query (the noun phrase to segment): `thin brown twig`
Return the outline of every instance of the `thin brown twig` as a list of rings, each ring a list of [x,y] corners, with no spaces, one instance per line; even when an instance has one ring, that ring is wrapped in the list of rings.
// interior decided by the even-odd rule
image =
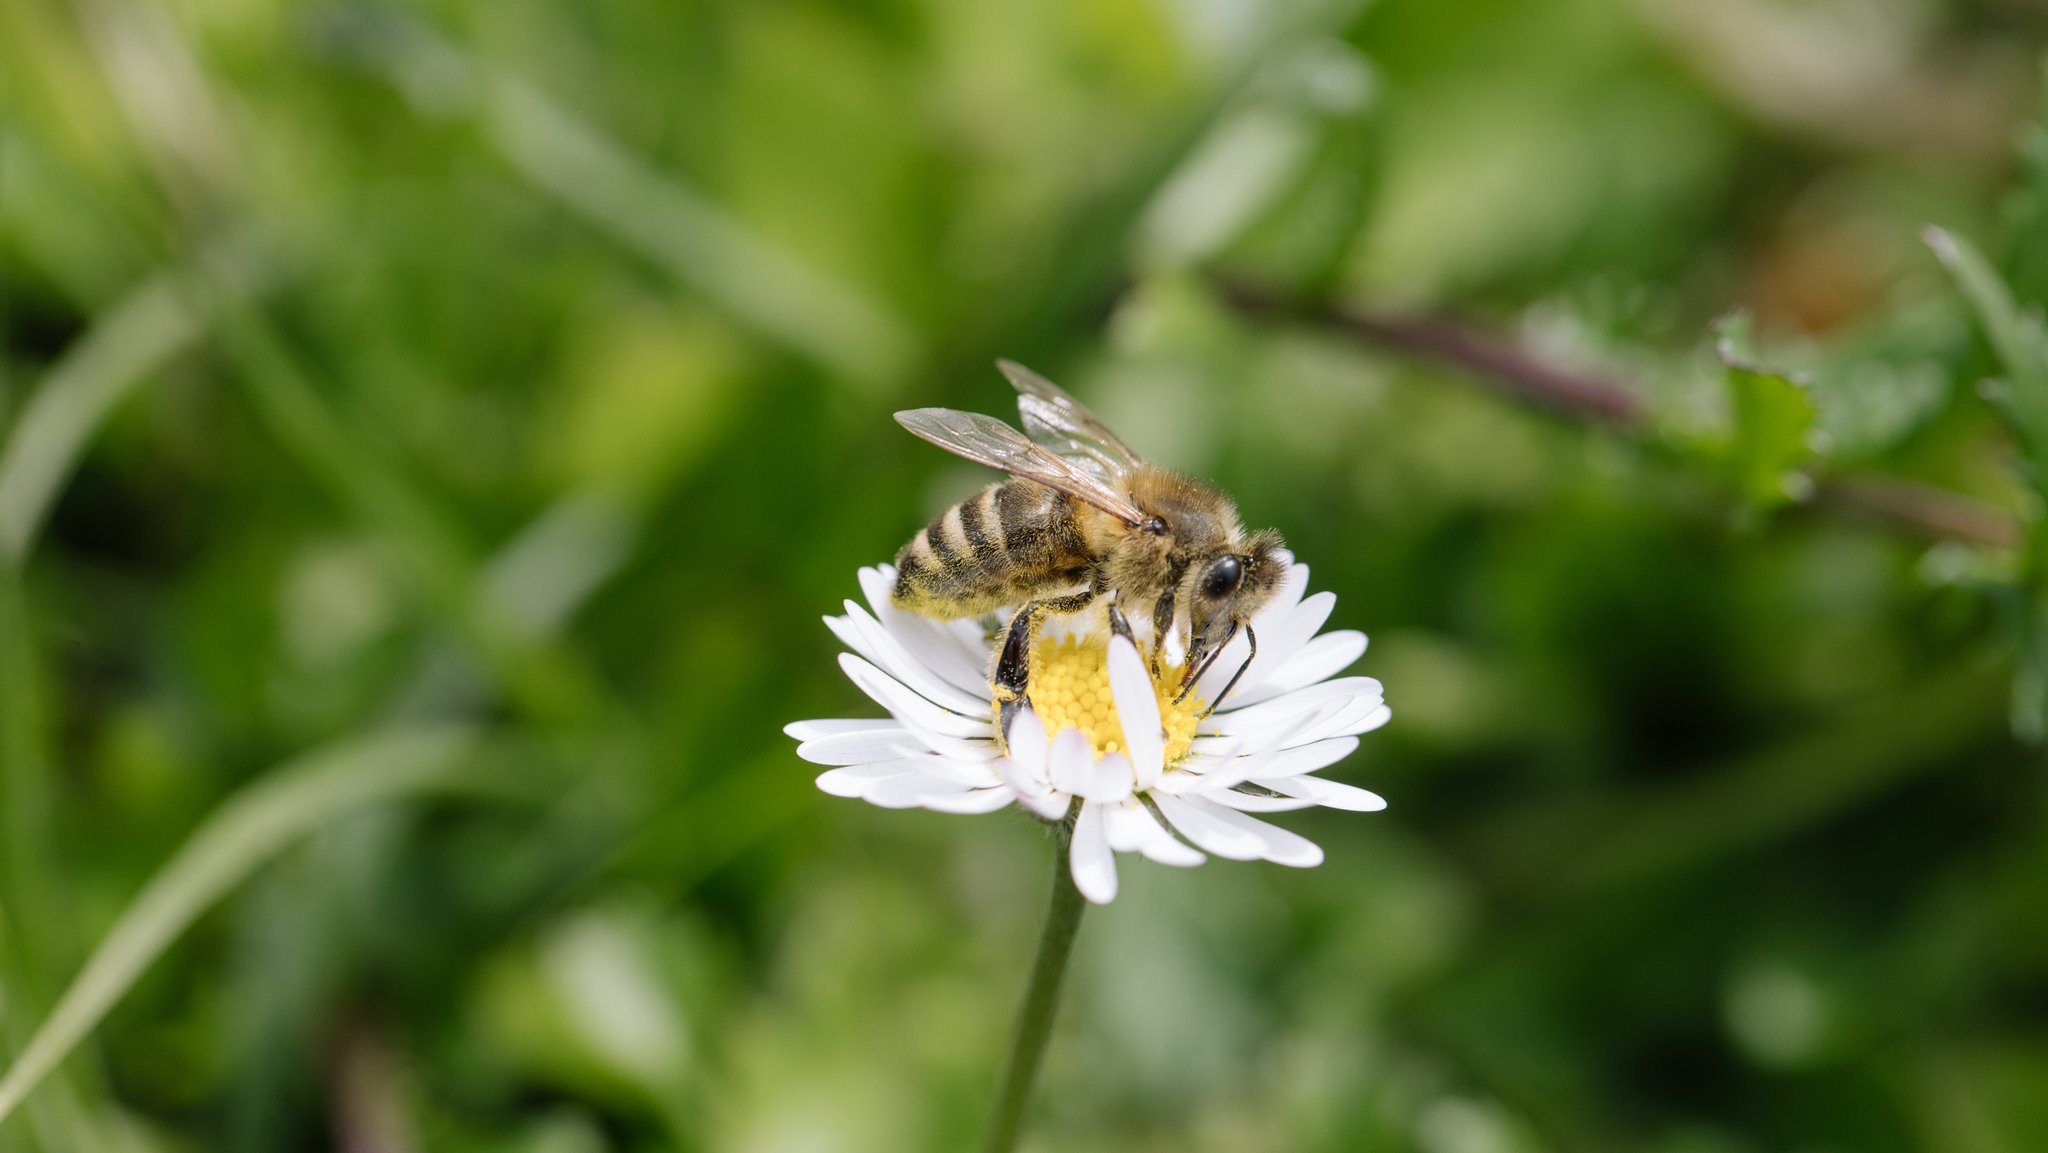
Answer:
[[[1297,305],[1267,288],[1241,280],[1220,280],[1217,285],[1224,300],[1240,312],[1255,317],[1287,317],[1371,344],[1463,370],[1474,380],[1512,398],[1568,418],[1633,434],[1645,430],[1645,408],[1634,392],[1614,381],[1542,360],[1514,342],[1437,315],[1394,313],[1327,304]],[[1929,538],[1955,540],[1996,547],[2015,547],[2020,536],[2014,518],[1989,503],[1916,481],[1867,476],[1826,480],[1816,488],[1814,503],[1859,514]]]
[[[2017,547],[2021,536],[2016,521],[1990,504],[1921,482],[1888,477],[1833,478],[1817,488],[1817,502],[1882,521],[1937,539],[1948,539],[2003,548]]]
[[[1642,422],[1641,404],[1631,392],[1619,385],[1541,361],[1513,343],[1483,333],[1443,317],[1375,312],[1355,307],[1317,306],[1298,308],[1264,288],[1239,280],[1219,282],[1224,298],[1238,311],[1258,317],[1285,316],[1337,331],[1367,343],[1393,348],[1433,361],[1456,365],[1513,397],[1565,415],[1623,428],[1634,428]]]

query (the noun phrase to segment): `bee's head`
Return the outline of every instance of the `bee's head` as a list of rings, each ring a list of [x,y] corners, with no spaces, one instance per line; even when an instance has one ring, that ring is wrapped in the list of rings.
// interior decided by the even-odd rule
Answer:
[[[1191,632],[1189,667],[1194,668],[1207,655],[1228,642],[1237,629],[1251,620],[1271,599],[1285,573],[1286,561],[1281,555],[1282,542],[1278,532],[1263,529],[1246,538],[1238,547],[1216,552],[1191,565],[1181,594],[1189,608]]]

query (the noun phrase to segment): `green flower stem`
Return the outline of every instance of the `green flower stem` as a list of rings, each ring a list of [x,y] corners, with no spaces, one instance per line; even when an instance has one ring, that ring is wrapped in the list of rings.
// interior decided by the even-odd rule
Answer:
[[[1073,883],[1070,865],[1070,847],[1075,815],[1071,813],[1059,826],[1053,891],[1026,994],[1021,1005],[1011,1048],[985,1141],[983,1153],[1010,1153],[1015,1147],[1030,1094],[1050,1036],[1059,1001],[1064,976],[1086,902]]]

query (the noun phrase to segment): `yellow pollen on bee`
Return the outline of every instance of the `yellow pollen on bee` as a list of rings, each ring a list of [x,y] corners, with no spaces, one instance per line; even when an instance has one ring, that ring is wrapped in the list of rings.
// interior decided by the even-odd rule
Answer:
[[[1070,636],[1041,638],[1032,651],[1026,696],[1049,735],[1070,727],[1082,732],[1099,756],[1128,750],[1109,684],[1106,639],[1082,639]],[[1165,764],[1174,765],[1189,752],[1204,706],[1203,700],[1191,693],[1177,705],[1173,699],[1179,691],[1183,665],[1162,663],[1153,685],[1165,733]]]

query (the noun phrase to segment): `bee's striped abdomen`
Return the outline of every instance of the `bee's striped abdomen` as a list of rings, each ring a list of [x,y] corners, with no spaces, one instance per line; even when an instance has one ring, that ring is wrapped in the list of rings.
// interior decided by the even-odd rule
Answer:
[[[984,555],[992,551],[1007,555],[1005,548],[1005,536],[995,507],[998,494],[1003,486],[997,485],[983,490],[951,511],[957,513],[961,534],[968,551],[976,555]]]
[[[1088,564],[1075,519],[1075,503],[1067,495],[1030,481],[1012,480],[983,489],[968,500],[950,508],[917,533],[899,553],[893,599],[898,606],[943,620],[976,615],[1025,600],[1045,589],[1072,583]]]

